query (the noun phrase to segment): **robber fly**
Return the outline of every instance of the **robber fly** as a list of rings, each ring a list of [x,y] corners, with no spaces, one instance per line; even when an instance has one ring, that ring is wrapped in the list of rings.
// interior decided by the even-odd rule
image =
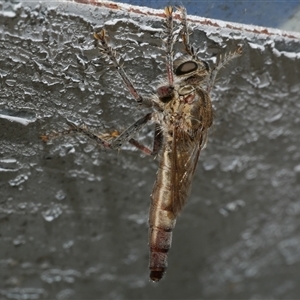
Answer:
[[[146,154],[154,156],[160,153],[160,161],[156,179],[151,196],[149,219],[150,277],[152,281],[159,281],[163,276],[167,267],[167,257],[172,238],[172,232],[178,216],[187,200],[200,152],[204,147],[207,140],[208,130],[211,126],[213,121],[213,113],[211,100],[209,95],[219,69],[232,59],[241,54],[241,48],[220,58],[214,69],[210,70],[208,64],[197,57],[197,52],[190,44],[185,8],[181,7],[178,9],[180,14],[180,33],[176,37],[173,21],[173,8],[169,6],[165,8],[165,35],[162,39],[165,45],[167,82],[163,82],[157,89],[156,94],[150,97],[146,98],[138,93],[120,63],[116,51],[110,47],[107,41],[107,32],[103,29],[99,32],[94,34],[101,54],[112,63],[138,105],[150,108],[154,110],[138,120],[121,134],[116,134],[111,141],[93,133],[85,126],[78,126],[69,122],[70,128],[68,132],[75,131],[86,135],[105,148],[118,149],[125,143],[129,142]],[[152,151],[133,138],[150,120],[155,123],[154,141]],[[173,44],[181,38],[185,54],[174,62]],[[44,136],[45,141],[50,136]]]

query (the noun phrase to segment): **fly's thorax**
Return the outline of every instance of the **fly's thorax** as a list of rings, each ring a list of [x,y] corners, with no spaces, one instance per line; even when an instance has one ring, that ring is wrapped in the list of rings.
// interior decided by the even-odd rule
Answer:
[[[192,130],[196,130],[201,127],[206,128],[210,127],[212,120],[210,120],[212,117],[212,109],[209,95],[206,91],[195,87],[191,85],[187,85],[183,86],[177,85],[179,86],[175,86],[174,92],[175,96],[168,103],[164,104],[163,121],[167,126],[168,128],[172,128],[174,126],[186,132],[190,132]]]

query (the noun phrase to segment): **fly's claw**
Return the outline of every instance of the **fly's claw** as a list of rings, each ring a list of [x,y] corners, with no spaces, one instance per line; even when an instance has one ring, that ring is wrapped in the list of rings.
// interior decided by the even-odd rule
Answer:
[[[186,8],[182,6],[176,6],[176,8],[182,15],[186,15]]]
[[[99,134],[98,137],[108,142],[109,142],[116,138],[120,135],[120,132],[117,130],[113,130],[113,131],[109,133]]]
[[[100,30],[102,31],[96,32],[94,33],[94,37],[98,42],[98,48],[100,52],[100,53],[104,58],[117,67],[118,67],[119,61],[119,59],[116,50],[109,46],[107,40],[108,36],[106,30],[104,29]]]
[[[243,51],[242,45],[241,47],[240,44],[235,52],[237,56],[241,55]]]
[[[242,55],[243,50],[241,45],[239,45],[237,49],[234,51],[228,53],[227,56],[225,53],[225,59],[228,61],[241,55]]]
[[[53,132],[47,135],[42,135],[40,136],[41,140],[45,143],[49,142],[49,141],[64,135],[68,134],[67,132],[63,132],[61,133],[57,132]]]
[[[95,39],[100,41],[101,43],[104,42],[106,43],[106,37],[107,35],[105,29],[103,29],[97,33],[95,31],[94,36]]]
[[[218,61],[219,59],[219,62],[222,66],[222,67],[226,65],[228,62],[237,57],[241,55],[242,53],[242,46],[238,46],[238,48],[234,51],[224,55],[220,55]],[[221,61],[223,62],[220,63],[220,61]]]
[[[166,6],[164,10],[165,12],[166,18],[166,22],[164,26],[169,30],[171,30],[173,26],[173,7],[171,6],[167,6],[167,8]]]
[[[51,135],[41,135],[40,137],[42,141],[46,143],[51,139]]]
[[[98,49],[100,50],[101,54],[106,55],[110,55],[108,54],[112,51],[111,50],[107,43],[107,38],[106,40],[107,35],[105,29],[100,30],[102,31],[96,32],[94,34],[94,38],[97,40],[98,44]]]
[[[172,17],[173,9],[173,7],[171,6],[166,6],[164,10],[165,12],[166,17],[168,18]]]

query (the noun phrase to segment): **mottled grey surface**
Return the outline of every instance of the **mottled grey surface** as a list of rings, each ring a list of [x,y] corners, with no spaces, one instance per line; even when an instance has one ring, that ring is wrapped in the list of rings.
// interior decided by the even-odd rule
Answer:
[[[41,5],[4,2],[0,22],[0,186],[1,190],[0,211],[0,299],[276,299],[298,298],[300,293],[299,279],[300,275],[300,203],[299,199],[300,165],[300,104],[299,99],[300,41],[270,36],[197,26],[191,40],[203,49],[203,56],[208,58],[217,53],[234,49],[238,43],[244,43],[244,54],[222,70],[212,96],[216,113],[207,148],[202,152],[189,201],[177,223],[169,258],[169,268],[164,280],[157,285],[148,281],[147,219],[149,199],[158,163],[150,157],[145,157],[129,145],[119,152],[101,150],[94,143],[81,136],[66,136],[45,144],[38,138],[42,134],[67,129],[65,118],[84,122],[96,132],[108,132],[113,129],[123,129],[145,113],[137,110],[129,94],[123,87],[120,79],[101,60],[95,47],[92,32],[105,24],[117,49],[123,54],[127,71],[140,91],[149,95],[161,79],[165,78],[163,52],[159,38],[163,19],[149,17],[142,19],[137,15],[84,6],[60,4]],[[150,144],[151,126],[140,135],[140,140]]]

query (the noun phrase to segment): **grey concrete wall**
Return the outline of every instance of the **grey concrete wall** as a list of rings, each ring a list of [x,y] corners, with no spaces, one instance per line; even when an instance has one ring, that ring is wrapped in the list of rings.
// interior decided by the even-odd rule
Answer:
[[[104,26],[111,35],[111,41],[122,55],[127,71],[141,93],[150,94],[165,76],[164,60],[160,37],[163,18],[156,16],[129,13],[125,10],[62,3],[40,4],[29,3],[13,4],[4,2],[1,16],[0,59],[0,254],[0,294],[3,299],[283,299],[299,297],[300,255],[299,221],[300,209],[299,194],[300,168],[299,39],[276,32],[245,31],[203,25],[195,19],[191,41],[202,49],[203,56],[212,64],[212,55],[234,49],[240,43],[244,44],[244,54],[221,71],[212,95],[215,111],[215,120],[206,149],[201,154],[189,201],[176,225],[166,278],[157,285],[148,281],[147,223],[149,200],[158,162],[143,155],[130,146],[114,152],[100,149],[95,143],[82,136],[65,136],[44,144],[39,137],[43,134],[67,129],[66,118],[84,122],[96,132],[108,132],[113,129],[123,130],[145,113],[138,110],[116,74],[100,58],[93,39],[93,31]],[[150,145],[152,126],[142,132],[140,140]]]

